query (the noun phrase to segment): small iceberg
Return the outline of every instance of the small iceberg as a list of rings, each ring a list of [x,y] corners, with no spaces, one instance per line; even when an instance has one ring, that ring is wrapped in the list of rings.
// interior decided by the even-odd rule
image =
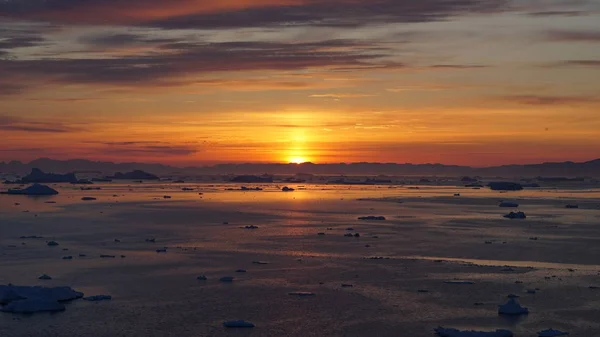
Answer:
[[[366,216],[364,217],[359,217],[358,220],[375,221],[383,221],[387,219],[383,216]]]
[[[449,280],[451,281],[447,281],[443,282],[446,284],[459,285],[471,285],[475,283],[471,281],[457,280]]]
[[[47,245],[50,246],[59,246],[59,243],[58,243],[54,241],[51,241],[47,242]]]
[[[504,215],[504,218],[513,219],[526,219],[526,214],[523,212],[511,212],[508,214]]]
[[[93,201],[97,200],[97,198],[93,197],[82,197],[81,200],[84,201]]]
[[[263,261],[253,261],[252,264],[261,265],[265,265],[269,264],[269,262]]]
[[[166,253],[167,251],[167,249],[165,248],[160,248],[155,250],[157,251],[155,252],[160,253]]]
[[[239,269],[235,271],[237,272],[235,273],[244,273],[248,272],[244,269]]]
[[[495,331],[490,332],[476,331],[470,330],[472,331],[461,331],[457,329],[439,327],[434,329],[436,334],[441,337],[513,337],[514,335],[510,330],[504,330],[500,329]]]
[[[83,297],[83,293],[76,291],[69,287],[56,287],[52,288],[36,286],[32,287],[28,286],[0,285],[0,304],[5,306],[0,306],[0,311],[16,313],[24,313],[28,314],[38,312],[57,311],[61,311],[65,310],[64,304],[59,303],[73,300]]]
[[[34,184],[24,189],[11,189],[6,192],[0,192],[0,194],[17,195],[42,196],[55,195],[59,194],[57,191],[45,185],[38,184]]]
[[[63,311],[66,309],[64,304],[51,300],[40,298],[31,298],[12,302],[2,307],[0,307],[0,311],[5,312],[25,314],[30,314],[38,312],[52,312]]]
[[[234,278],[235,277],[227,276],[226,277],[222,277],[218,280],[221,282],[224,282],[229,283],[233,282]]]
[[[234,321],[227,321],[223,323],[223,326],[227,328],[254,328],[255,326],[253,323],[242,320],[236,320]]]
[[[570,209],[578,209],[579,207],[578,205],[572,204],[568,204],[570,205],[566,205],[565,208]]]
[[[112,296],[108,295],[97,295],[93,296],[85,297],[82,299],[86,301],[97,302],[107,300],[111,300],[112,298]]]
[[[284,192],[292,192],[296,190],[292,188],[285,186],[287,187],[283,187],[282,190]]]
[[[251,229],[251,230],[260,228],[258,226],[250,225],[248,226],[243,227],[246,229]]]
[[[529,313],[529,312],[528,308],[523,307],[518,303],[516,299],[518,296],[514,295],[510,295],[507,303],[499,306],[499,308],[498,313],[502,315],[525,315]]]
[[[551,328],[552,329],[549,329],[538,332],[538,336],[541,337],[547,337],[566,336],[570,334],[568,332],[564,332],[557,330],[555,330]]]
[[[52,280],[52,279],[49,275],[45,274],[41,276],[37,279],[44,280]]]
[[[306,297],[317,296],[314,293],[310,292],[291,292],[287,294],[291,296]]]

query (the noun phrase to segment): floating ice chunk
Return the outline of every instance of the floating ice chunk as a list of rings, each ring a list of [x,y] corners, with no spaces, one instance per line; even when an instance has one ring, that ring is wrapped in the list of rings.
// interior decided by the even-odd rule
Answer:
[[[100,255],[101,258],[116,258],[116,256],[114,255]]]
[[[156,241],[156,239],[154,238],[149,238],[145,239],[145,242],[150,243],[155,243]]]
[[[235,277],[227,276],[226,277],[222,277],[218,280],[221,282],[225,282],[230,283],[228,282],[233,282],[234,278]]]
[[[258,226],[250,225],[248,226],[243,227],[246,229],[256,229],[260,228]]]
[[[507,303],[503,305],[500,305],[499,308],[498,313],[504,315],[524,315],[529,313],[529,312],[528,308],[523,307],[516,301],[516,297],[509,297],[509,299]]]
[[[198,275],[197,280],[203,281],[207,281],[208,279],[206,276],[202,275],[200,276],[199,277]]]
[[[107,300],[111,300],[112,298],[112,296],[108,295],[97,295],[93,296],[85,297],[83,299],[86,301],[97,302]]]
[[[54,241],[51,241],[47,242],[47,245],[50,246],[56,246],[60,245],[56,242]]]
[[[341,284],[341,287],[345,288],[352,287],[354,286],[351,284]]]
[[[555,330],[551,328],[552,329],[549,329],[538,332],[538,336],[541,337],[547,337],[566,336],[570,334],[568,332],[564,332],[557,330]]]
[[[578,205],[571,204],[564,206],[568,209],[578,209],[579,207]]]
[[[476,331],[462,331],[451,328],[447,328],[439,327],[433,330],[437,333],[436,334],[442,337],[512,337],[514,336],[512,332],[508,330],[501,330],[501,329],[494,331],[490,332]]]
[[[44,237],[38,236],[21,236],[20,239],[41,239]]]
[[[244,273],[248,272],[244,269],[239,269],[235,271],[237,272],[235,273]]]
[[[48,195],[56,195],[60,193],[53,189],[48,186],[39,184],[34,184],[24,189],[11,189],[6,192],[0,192],[0,194],[19,195],[41,196]]]
[[[306,297],[317,296],[314,293],[310,292],[291,292],[287,294],[291,296]]]
[[[227,321],[223,323],[223,326],[227,328],[254,328],[255,326],[253,323],[244,321],[242,320],[237,320],[233,321]]]
[[[504,218],[513,219],[526,219],[526,214],[523,212],[511,212],[508,214],[504,215]]]
[[[457,280],[451,280],[449,281],[444,281],[445,284],[462,285],[471,285],[475,283],[471,281]]]
[[[359,217],[358,220],[376,221],[383,221],[387,219],[383,216],[366,216],[364,217]]]
[[[74,258],[71,256],[63,256],[63,258],[61,259],[66,260],[71,260]]]
[[[284,192],[292,192],[296,190],[292,188],[285,186],[287,187],[283,187],[282,190]]]
[[[97,198],[91,197],[82,197],[81,200],[84,201],[93,201],[97,200]]]
[[[69,301],[83,297],[83,293],[76,291],[69,287],[52,287],[54,288],[35,286],[36,287],[24,286],[4,285],[0,285],[0,302],[5,304],[19,299],[40,298],[62,302],[63,301]]]
[[[259,265],[265,265],[269,264],[269,262],[263,261],[254,261],[251,263]]]
[[[38,278],[38,279],[43,280],[52,280],[52,279],[49,275],[45,274],[43,274],[43,275]]]
[[[160,253],[165,253],[167,252],[167,248],[160,248],[155,250],[157,251],[155,252]]]
[[[39,312],[49,312],[64,311],[65,307],[63,304],[56,301],[42,298],[33,298],[29,299],[19,300],[11,302],[4,306],[0,307],[0,311],[6,312],[17,313],[29,314]]]

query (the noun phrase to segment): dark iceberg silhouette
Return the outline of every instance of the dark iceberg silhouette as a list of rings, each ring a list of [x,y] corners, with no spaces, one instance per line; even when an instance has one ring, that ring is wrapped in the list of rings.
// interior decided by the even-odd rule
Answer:
[[[0,192],[0,194],[19,195],[41,196],[48,195],[55,195],[59,194],[59,192],[45,185],[38,184],[34,184],[24,189],[11,189],[6,192]]]
[[[493,190],[500,191],[516,191],[523,190],[523,186],[521,184],[510,182],[491,182],[487,185]]]
[[[37,168],[32,168],[31,173],[18,181],[18,183],[24,183],[22,184],[33,183],[77,183],[78,181],[74,173],[63,174],[45,173],[41,170]]]
[[[107,179],[124,180],[159,180],[159,177],[150,173],[145,172],[141,170],[135,170],[130,172],[124,173],[118,172],[113,175],[115,176],[107,177],[106,176]]]
[[[242,183],[271,183],[273,182],[273,178],[269,176],[263,176],[245,175],[241,175],[243,176],[238,176],[231,179],[231,182]]]

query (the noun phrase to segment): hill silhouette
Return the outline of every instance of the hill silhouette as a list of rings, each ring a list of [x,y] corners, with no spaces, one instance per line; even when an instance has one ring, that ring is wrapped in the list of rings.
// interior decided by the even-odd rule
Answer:
[[[141,170],[158,175],[195,175],[252,174],[286,174],[293,175],[298,173],[320,175],[385,175],[408,176],[473,176],[496,177],[537,177],[541,176],[550,177],[600,177],[600,159],[584,162],[556,162],[527,165],[508,165],[479,168],[439,164],[410,164],[388,163],[333,163],[323,164],[307,163],[299,164],[255,163],[233,164],[220,164],[211,166],[191,167],[180,167],[151,163],[119,163],[92,161],[83,159],[63,160],[57,160],[46,158],[40,158],[27,163],[16,161],[6,162],[0,162],[0,172],[23,175],[35,168],[48,172],[59,173],[94,173],[106,175],[111,175],[117,172],[126,172]]]

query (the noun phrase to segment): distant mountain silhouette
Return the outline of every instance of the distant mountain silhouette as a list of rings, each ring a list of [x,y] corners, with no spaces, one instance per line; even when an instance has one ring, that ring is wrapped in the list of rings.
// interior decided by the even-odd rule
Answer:
[[[568,162],[546,163],[527,165],[509,165],[480,168],[461,166],[437,164],[360,163],[318,164],[311,163],[295,164],[264,164],[258,163],[236,164],[221,164],[212,166],[196,167],[177,167],[159,164],[98,162],[80,159],[70,160],[56,160],[45,158],[41,158],[28,163],[13,161],[6,163],[0,161],[0,172],[23,175],[33,168],[38,168],[46,172],[61,173],[94,173],[98,175],[111,175],[117,172],[129,172],[137,170],[142,170],[157,175],[249,175],[278,174],[296,175],[299,171],[305,174],[324,175],[373,175],[406,176],[450,176],[454,177],[465,176],[506,177],[600,177],[600,159],[580,163]]]

